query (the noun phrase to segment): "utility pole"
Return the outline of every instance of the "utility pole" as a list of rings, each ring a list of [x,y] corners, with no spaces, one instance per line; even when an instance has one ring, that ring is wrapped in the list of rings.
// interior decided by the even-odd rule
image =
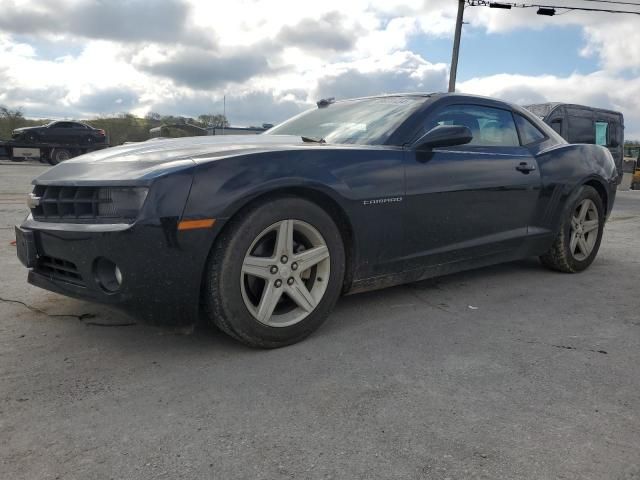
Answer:
[[[456,79],[460,44],[462,26],[463,24],[464,9],[465,5],[465,0],[458,0],[458,8],[453,48],[448,91],[451,92],[455,92]]]

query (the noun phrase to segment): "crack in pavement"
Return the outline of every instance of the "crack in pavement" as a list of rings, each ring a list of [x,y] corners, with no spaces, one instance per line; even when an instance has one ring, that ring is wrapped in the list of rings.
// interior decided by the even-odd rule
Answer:
[[[623,221],[635,219],[640,219],[640,216],[634,215],[631,215],[627,216],[614,216],[612,217],[607,221],[612,222]]]
[[[42,314],[51,317],[69,317],[76,318],[79,320],[94,318],[97,316],[91,313],[75,314],[51,314],[43,310],[28,304],[22,301],[13,299],[4,298],[0,297],[0,302],[9,303],[19,304],[36,313]]]
[[[524,341],[526,343],[531,344],[536,344],[553,347],[555,348],[568,350],[585,351],[596,353],[604,354],[608,354],[608,352],[604,350],[582,349],[568,345],[549,344],[547,343],[536,341]],[[523,341],[523,340],[518,339],[519,341]]]
[[[0,302],[19,304],[32,311],[50,317],[67,317],[76,318],[81,321],[95,318],[98,316],[92,313],[74,314],[52,314],[19,300],[4,298],[0,297]],[[89,321],[83,323],[86,325],[104,327],[124,327],[137,325],[137,322],[131,322],[109,323]]]
[[[414,287],[409,287],[407,290],[409,294],[415,298],[421,303],[429,307],[440,310],[448,314],[453,314],[453,312],[439,305],[434,304],[425,299],[417,292],[416,292]]]

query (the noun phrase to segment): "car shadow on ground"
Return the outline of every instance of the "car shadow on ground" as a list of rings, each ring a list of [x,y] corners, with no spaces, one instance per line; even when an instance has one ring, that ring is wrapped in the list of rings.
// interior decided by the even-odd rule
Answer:
[[[220,354],[260,350],[251,350],[203,321],[192,327],[178,327],[149,325],[107,306],[67,298],[54,295],[35,304],[30,311],[23,311],[21,316],[26,315],[50,319],[61,324],[64,336],[73,335],[78,342],[98,344],[104,349],[135,351],[151,351],[156,350],[173,355],[215,351]],[[373,313],[382,309],[417,304],[419,308],[447,310],[440,302],[443,291],[456,292],[469,285],[474,289],[490,280],[504,282],[504,277],[513,276],[515,282],[522,274],[547,277],[555,274],[543,268],[534,258],[469,271],[365,293],[343,297],[339,300],[328,322],[306,342],[323,337],[339,337],[342,333],[361,327]],[[396,323],[389,319],[389,328],[397,328]]]

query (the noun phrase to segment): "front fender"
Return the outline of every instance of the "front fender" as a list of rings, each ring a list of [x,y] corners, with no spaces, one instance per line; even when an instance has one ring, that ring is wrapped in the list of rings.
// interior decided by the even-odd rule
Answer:
[[[404,171],[402,150],[393,148],[319,148],[315,149],[262,152],[232,157],[201,163],[197,166],[193,184],[184,213],[183,218],[216,218],[216,226],[220,227],[246,204],[260,195],[275,191],[292,188],[318,192],[332,199],[344,213],[352,226],[354,244],[359,246],[357,263],[365,276],[376,265],[392,263],[397,252],[386,247],[384,242],[364,242],[363,239],[380,237],[382,231],[387,242],[402,242],[400,205],[389,205],[385,208],[364,207],[364,200],[388,197],[402,197],[404,193]]]
[[[185,217],[227,218],[248,199],[275,189],[291,187],[307,187],[319,190],[329,195],[347,211],[358,205],[365,199],[404,194],[403,154],[401,149],[382,148],[378,149],[342,149],[318,148],[312,150],[263,152],[221,159],[199,164],[196,168],[192,190],[185,211]]]

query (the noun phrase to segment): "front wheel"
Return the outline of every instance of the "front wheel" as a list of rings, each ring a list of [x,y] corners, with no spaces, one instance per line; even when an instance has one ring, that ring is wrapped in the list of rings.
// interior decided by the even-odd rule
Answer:
[[[345,254],[341,236],[335,223],[327,212],[314,203],[296,197],[282,197],[270,200],[243,213],[226,228],[216,243],[209,260],[204,292],[205,309],[211,321],[222,330],[249,346],[267,348],[276,348],[300,341],[319,327],[327,318],[341,292],[345,266]]]
[[[602,199],[596,190],[592,187],[584,185],[570,201],[568,208],[565,212],[560,231],[549,251],[540,257],[541,262],[546,266],[552,269],[569,273],[576,273],[584,270],[592,263],[596,256],[601,242],[605,221],[605,214]]]

